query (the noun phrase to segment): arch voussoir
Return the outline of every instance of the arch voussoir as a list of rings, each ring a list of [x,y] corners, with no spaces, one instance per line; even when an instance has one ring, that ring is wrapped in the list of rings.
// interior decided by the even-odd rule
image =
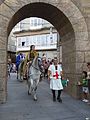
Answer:
[[[36,6],[39,6],[39,8],[37,8],[38,12],[36,11],[37,14],[36,15],[42,18],[47,18],[45,19],[50,21],[49,22],[53,23],[53,24],[58,31],[61,37],[62,42],[63,58],[62,57],[63,63],[63,67],[65,71],[65,75],[70,79],[70,83],[68,89],[69,87],[69,92],[72,96],[77,97],[77,87],[73,88],[72,89],[72,85],[76,84],[76,83],[79,78],[77,74],[77,70],[80,74],[83,61],[88,61],[89,59],[89,46],[87,25],[84,17],[76,5],[70,0],[12,0],[14,1],[9,0],[5,0],[0,6],[0,68],[3,68],[4,70],[5,71],[0,71],[0,102],[5,102],[7,94],[6,93],[6,75],[7,51],[7,38],[9,34],[9,33],[16,23],[23,19],[24,18],[21,14],[25,15],[25,17],[34,16],[35,10],[33,6],[35,5],[33,4],[34,2]],[[26,11],[23,11],[23,7],[25,7],[27,6],[27,4],[30,9],[30,12]],[[46,12],[45,11],[49,8],[48,13],[43,13],[42,11]],[[82,49],[83,46],[85,48],[87,45],[88,43],[88,48],[87,48],[83,50]],[[71,94],[70,91],[73,91]],[[44,8],[42,6],[43,4]],[[42,10],[40,9],[41,7],[42,9]],[[21,9],[22,11],[22,12],[20,11]],[[82,45],[81,43],[82,41]],[[68,55],[68,59],[67,57]]]

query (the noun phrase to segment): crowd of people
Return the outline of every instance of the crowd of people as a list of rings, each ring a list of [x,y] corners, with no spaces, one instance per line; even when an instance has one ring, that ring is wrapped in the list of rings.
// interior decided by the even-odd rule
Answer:
[[[58,59],[55,57],[52,59],[47,59],[45,54],[41,55],[43,56],[41,58],[37,52],[36,53],[35,46],[33,45],[30,46],[30,51],[27,55],[26,58],[23,58],[22,54],[20,52],[16,59],[16,67],[18,71],[18,66],[21,60],[24,59],[26,60],[24,60],[23,69],[23,78],[26,79],[27,79],[28,75],[28,69],[32,63],[32,62],[35,57],[35,56],[39,56],[38,57],[42,62],[42,64],[44,68],[44,78],[48,78],[46,79],[50,80],[50,89],[52,90],[53,96],[53,101],[56,101],[56,96],[55,91],[58,90],[58,94],[57,98],[58,102],[62,102],[61,95],[62,89],[63,91],[63,86],[61,81],[62,75],[62,64],[60,63],[58,63]]]
[[[58,91],[58,95],[57,98],[58,102],[62,102],[61,95],[62,90],[63,92],[64,85],[62,84],[63,76],[62,63],[58,63],[58,61],[57,57],[55,57],[52,59],[47,59],[45,54],[42,55],[42,57],[40,57],[38,52],[36,52],[35,47],[35,45],[31,45],[30,47],[30,51],[27,55],[26,57],[21,53],[18,54],[16,58],[16,65],[15,63],[11,63],[10,59],[8,62],[8,74],[10,77],[10,72],[16,72],[18,69],[19,65],[21,61],[24,61],[22,69],[23,69],[23,78],[26,79],[27,79],[28,75],[28,69],[32,63],[32,62],[35,57],[35,56],[39,56],[37,57],[42,61],[42,65],[43,65],[45,71],[44,74],[44,78],[47,78],[50,82],[50,88],[52,92],[53,97],[53,101],[56,101],[56,92],[54,91]],[[87,66],[88,70],[87,71],[83,71],[82,73],[82,77],[80,81],[78,81],[78,85],[81,85],[82,86],[83,100],[84,102],[88,102],[89,104],[90,100],[89,99],[90,97],[88,97],[88,94],[90,94],[90,61],[88,64],[87,62]],[[64,84],[67,84],[67,82],[66,80]]]

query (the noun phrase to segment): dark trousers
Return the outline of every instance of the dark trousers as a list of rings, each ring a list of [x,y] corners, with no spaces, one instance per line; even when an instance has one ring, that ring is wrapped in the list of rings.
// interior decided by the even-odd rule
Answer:
[[[61,91],[63,90],[58,90],[58,94],[57,98],[59,99],[61,95]],[[53,98],[56,98],[55,90],[52,90]]]
[[[90,93],[90,79],[88,79],[88,83],[89,95]]]

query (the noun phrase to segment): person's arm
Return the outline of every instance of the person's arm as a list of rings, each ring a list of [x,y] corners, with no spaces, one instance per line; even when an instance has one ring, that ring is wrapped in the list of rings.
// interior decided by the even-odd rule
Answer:
[[[61,78],[64,79],[64,74],[62,70],[60,73]]]
[[[50,81],[51,70],[51,66],[49,66],[48,71],[48,78]]]
[[[51,71],[49,69],[48,72],[48,80],[50,80]]]

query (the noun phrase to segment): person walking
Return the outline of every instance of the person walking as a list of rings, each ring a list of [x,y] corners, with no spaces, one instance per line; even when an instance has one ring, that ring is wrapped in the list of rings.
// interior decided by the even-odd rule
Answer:
[[[19,53],[16,57],[16,69],[18,72],[18,69],[20,62],[24,60],[24,55],[21,53]]]
[[[61,95],[62,89],[63,91],[63,86],[61,81],[62,69],[60,65],[58,63],[57,57],[55,57],[54,60],[54,64],[51,64],[48,69],[48,78],[50,81],[50,88],[52,91],[53,97],[53,101],[56,101],[56,95],[55,91],[58,91],[58,95],[57,98],[58,102],[62,102]]]

